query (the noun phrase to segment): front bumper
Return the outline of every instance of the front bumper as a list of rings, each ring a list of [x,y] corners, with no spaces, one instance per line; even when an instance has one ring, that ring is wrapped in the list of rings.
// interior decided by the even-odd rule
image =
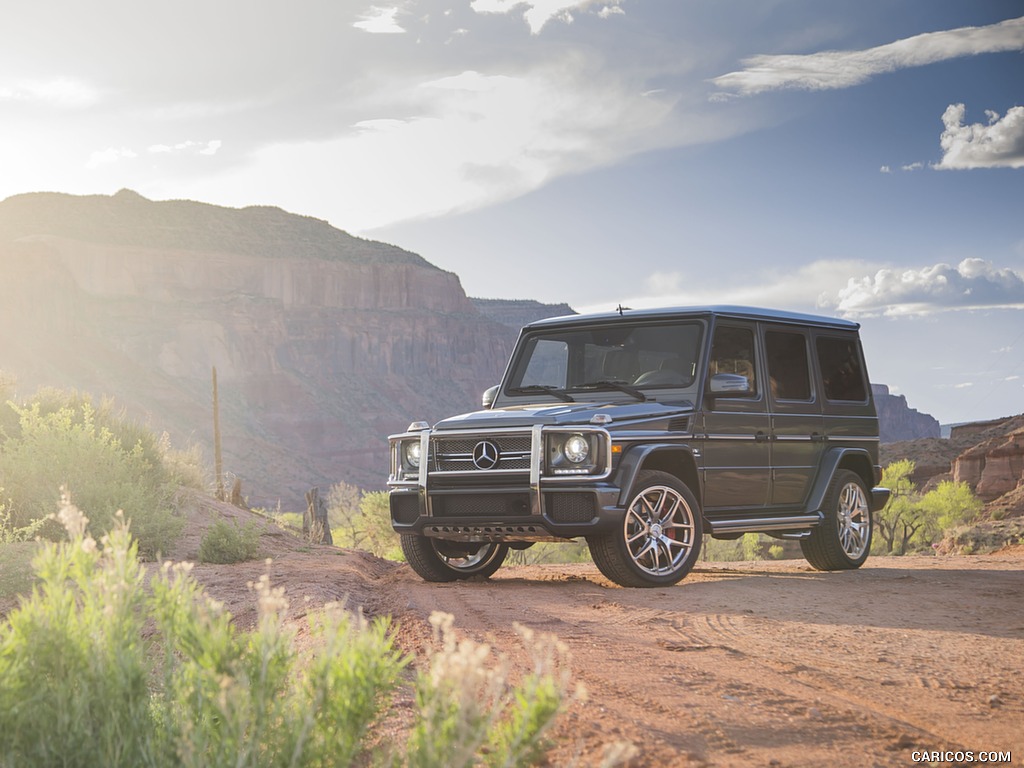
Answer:
[[[557,541],[604,533],[622,522],[623,509],[617,505],[620,491],[616,485],[603,483],[596,485],[560,486],[555,489],[510,487],[498,488],[439,489],[435,491],[422,491],[417,488],[395,488],[390,495],[392,526],[397,533],[411,533],[457,541],[476,542],[504,541],[515,542]]]

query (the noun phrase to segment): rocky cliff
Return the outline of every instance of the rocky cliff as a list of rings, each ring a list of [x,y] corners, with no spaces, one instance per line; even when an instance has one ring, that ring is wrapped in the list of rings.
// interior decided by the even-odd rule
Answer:
[[[113,396],[139,419],[170,433],[174,443],[199,442],[212,462],[211,369],[218,371],[225,468],[242,477],[244,491],[253,505],[299,505],[306,488],[344,480],[368,488],[382,488],[388,471],[386,436],[416,419],[434,419],[476,407],[482,391],[499,378],[516,332],[482,315],[464,293],[457,277],[400,248],[355,238],[318,221],[270,208],[234,210],[184,201],[153,202],[127,191],[113,196],[23,195],[0,202],[0,272],[5,278],[0,314],[0,369],[17,378],[19,396],[29,396],[38,386],[51,385]]]
[[[473,298],[472,302],[479,312],[485,316],[518,331],[522,326],[540,319],[577,314],[568,304],[546,304],[533,300],[517,300],[487,299]]]
[[[933,417],[909,407],[905,396],[891,394],[888,385],[872,384],[872,392],[879,418],[880,440],[885,443],[922,438],[939,438],[941,433],[940,423]]]
[[[927,438],[883,445],[881,455],[883,465],[902,458],[912,459],[917,465],[912,479],[920,489],[932,488],[943,480],[965,481],[986,504],[989,514],[998,518],[1024,515],[1024,414],[994,421],[957,425],[948,439]]]

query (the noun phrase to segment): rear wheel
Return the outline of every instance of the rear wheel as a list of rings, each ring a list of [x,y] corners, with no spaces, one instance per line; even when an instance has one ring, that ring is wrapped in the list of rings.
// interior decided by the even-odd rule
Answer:
[[[691,570],[699,555],[702,539],[702,523],[699,505],[689,488],[676,477],[663,471],[640,471],[622,523],[618,530],[602,536],[587,539],[594,562],[607,578],[625,587],[653,587],[676,584]]]
[[[873,529],[873,520],[865,484],[859,475],[849,470],[838,470],[834,476],[825,499],[824,519],[801,544],[804,556],[813,567],[819,570],[845,570],[859,568],[868,557]]]
[[[411,568],[427,582],[448,582],[475,576],[489,577],[500,568],[508,552],[508,545],[497,543],[470,543],[446,541],[413,534],[402,534],[401,547]]]

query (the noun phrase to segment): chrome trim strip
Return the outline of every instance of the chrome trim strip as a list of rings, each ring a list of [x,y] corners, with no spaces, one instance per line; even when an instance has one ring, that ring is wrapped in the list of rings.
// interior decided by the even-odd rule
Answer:
[[[531,432],[531,457],[529,481],[531,515],[540,516],[542,512],[542,501],[540,483],[544,445],[544,429],[542,425],[533,425]]]

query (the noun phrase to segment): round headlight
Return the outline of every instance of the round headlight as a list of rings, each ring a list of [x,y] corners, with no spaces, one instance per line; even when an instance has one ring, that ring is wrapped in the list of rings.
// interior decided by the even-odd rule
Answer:
[[[406,463],[414,468],[419,468],[421,459],[421,444],[418,440],[405,442],[403,447]]]
[[[564,454],[569,461],[575,464],[581,463],[587,460],[590,450],[589,441],[581,435],[571,435],[565,442],[563,449]]]

